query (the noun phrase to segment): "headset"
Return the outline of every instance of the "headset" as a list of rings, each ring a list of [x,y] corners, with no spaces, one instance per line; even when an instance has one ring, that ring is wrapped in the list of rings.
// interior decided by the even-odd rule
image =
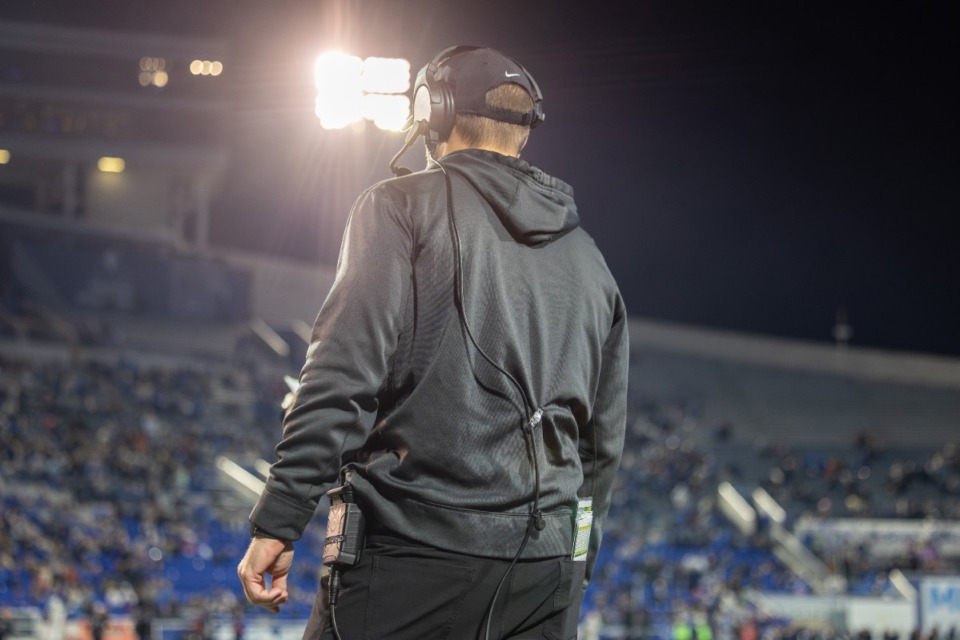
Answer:
[[[448,138],[454,126],[457,110],[452,89],[443,72],[442,65],[459,54],[482,49],[487,47],[461,45],[447,48],[441,51],[422,68],[418,74],[414,90],[413,118],[414,122],[426,121],[428,130],[426,134],[428,144],[433,145]],[[521,69],[533,92],[531,96],[534,102],[533,110],[525,115],[512,112],[499,112],[496,118],[504,121],[535,128],[541,124],[545,119],[542,109],[542,94],[537,83],[525,67],[514,60],[507,58]]]
[[[424,136],[427,147],[432,155],[438,143],[447,139],[452,132],[458,111],[453,90],[443,64],[459,54],[489,48],[478,46],[460,45],[449,47],[439,52],[418,72],[413,93],[413,111],[407,138],[403,147],[394,157],[390,164],[391,171],[398,176],[410,173],[409,169],[397,166],[398,159],[420,135]],[[538,84],[526,68],[511,58],[503,56],[521,70],[534,103],[531,111],[527,113],[497,110],[488,107],[483,111],[459,109],[460,113],[479,115],[514,124],[536,128],[545,121],[545,115],[542,108],[543,97]]]

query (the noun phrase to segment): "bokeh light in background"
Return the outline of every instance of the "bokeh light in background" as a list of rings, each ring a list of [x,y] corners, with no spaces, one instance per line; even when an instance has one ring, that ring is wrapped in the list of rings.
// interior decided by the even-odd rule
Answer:
[[[125,169],[125,161],[123,158],[106,156],[98,159],[97,166],[100,171],[106,173],[122,173]]]
[[[409,98],[403,94],[410,86],[410,61],[401,59],[372,57],[362,60],[358,57],[339,52],[329,52],[318,57],[315,68],[315,80],[317,92],[315,113],[324,129],[341,129],[366,119],[371,121],[382,130],[398,131],[402,129],[409,115]]]
[[[166,59],[158,57],[142,57],[138,66],[140,70],[138,78],[139,84],[144,87],[152,85],[159,88],[166,86],[169,80],[169,76],[166,70]]]
[[[191,63],[189,67],[191,74],[195,75],[212,76],[219,76],[223,70],[223,66],[222,62],[214,60],[215,61],[195,59]]]

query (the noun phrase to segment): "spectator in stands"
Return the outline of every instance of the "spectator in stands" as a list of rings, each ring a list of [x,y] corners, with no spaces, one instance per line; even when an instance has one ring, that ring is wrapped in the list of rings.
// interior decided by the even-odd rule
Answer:
[[[13,630],[12,614],[8,608],[4,607],[0,607],[0,640],[6,640],[8,636],[12,636]]]
[[[90,609],[88,618],[90,626],[91,636],[93,640],[102,640],[108,623],[108,616],[106,608],[101,603],[94,603]]]
[[[137,607],[136,612],[134,626],[135,633],[139,640],[152,640],[152,624],[153,618],[152,607],[148,604],[144,603]]]

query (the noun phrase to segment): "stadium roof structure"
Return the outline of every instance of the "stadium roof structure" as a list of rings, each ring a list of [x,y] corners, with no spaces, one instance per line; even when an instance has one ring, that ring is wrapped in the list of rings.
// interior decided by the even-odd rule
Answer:
[[[956,439],[960,406],[960,359],[941,356],[784,339],[635,318],[630,323],[632,350],[632,386],[651,396],[674,397],[698,413],[700,425],[729,426],[739,439],[796,444],[853,444],[857,437],[866,436],[883,443],[917,447],[939,446]]]

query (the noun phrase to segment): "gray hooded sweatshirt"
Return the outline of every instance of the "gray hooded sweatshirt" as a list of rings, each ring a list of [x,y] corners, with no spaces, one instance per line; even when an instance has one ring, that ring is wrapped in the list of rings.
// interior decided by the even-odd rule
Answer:
[[[322,496],[338,478],[351,482],[370,530],[465,555],[509,559],[515,555],[530,523],[536,492],[542,528],[533,527],[523,558],[563,556],[572,553],[577,498],[593,498],[594,522],[585,572],[588,578],[596,558],[625,432],[628,359],[627,318],[618,288],[593,240],[580,226],[571,187],[524,161],[472,148],[450,154],[428,170],[377,184],[361,194],[349,217],[333,286],[316,320],[295,404],[284,420],[282,436],[266,487],[250,519],[260,529],[282,539],[298,540]],[[526,426],[535,409],[542,409],[542,420],[532,428]],[[458,272],[463,281],[459,296],[454,288]]]

